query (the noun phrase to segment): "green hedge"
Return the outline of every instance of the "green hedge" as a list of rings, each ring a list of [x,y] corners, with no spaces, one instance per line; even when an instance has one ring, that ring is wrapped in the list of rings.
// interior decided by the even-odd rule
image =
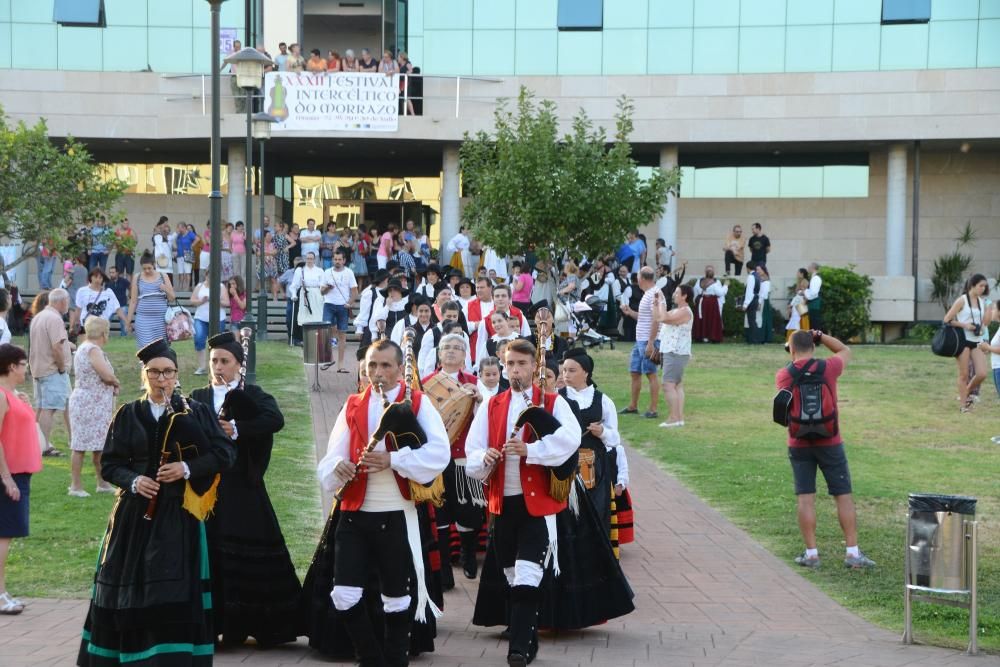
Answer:
[[[819,272],[823,282],[821,291],[822,303],[822,313],[826,329],[833,336],[845,341],[863,333],[870,324],[870,310],[872,295],[872,281],[870,277],[854,271],[854,264],[847,267],[822,267]]]

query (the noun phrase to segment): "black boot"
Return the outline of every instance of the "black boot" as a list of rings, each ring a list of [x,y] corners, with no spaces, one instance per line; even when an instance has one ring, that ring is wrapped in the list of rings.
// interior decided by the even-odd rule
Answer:
[[[476,558],[477,554],[478,538],[478,530],[459,533],[461,542],[461,561],[463,568],[464,575],[469,579],[475,579],[478,572],[478,567]]]
[[[438,545],[441,563],[441,583],[442,591],[447,591],[453,589],[455,585],[452,569],[451,558],[450,533],[450,526],[438,527]]]
[[[412,621],[412,611],[408,609],[401,612],[388,613],[384,614],[385,624],[385,641],[384,645],[385,665],[389,667],[407,667],[409,658],[410,640]]]
[[[537,626],[539,595],[539,588],[530,586],[518,585],[511,588],[511,604],[510,637],[508,655],[508,667],[523,667],[533,661],[537,651]]]
[[[345,611],[338,612],[351,639],[362,667],[385,667],[386,663],[384,659],[381,641],[376,636],[364,603],[359,603]]]

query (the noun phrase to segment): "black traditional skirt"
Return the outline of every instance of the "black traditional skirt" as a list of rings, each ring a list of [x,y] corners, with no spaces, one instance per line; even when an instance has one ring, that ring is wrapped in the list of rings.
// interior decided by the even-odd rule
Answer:
[[[84,626],[77,665],[101,667],[126,664],[131,667],[212,665],[215,640],[211,618],[212,602],[208,549],[204,525],[181,508],[179,498],[161,498],[153,521],[142,519],[148,501],[134,496],[120,496],[113,511],[97,571],[94,593]]]

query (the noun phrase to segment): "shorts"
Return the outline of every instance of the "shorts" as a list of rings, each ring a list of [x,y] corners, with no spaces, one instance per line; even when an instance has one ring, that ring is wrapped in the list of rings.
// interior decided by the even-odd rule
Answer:
[[[69,374],[65,373],[56,373],[40,378],[34,378],[34,396],[36,409],[65,410],[70,393],[70,387]]]
[[[630,367],[629,369],[631,373],[640,373],[645,375],[657,373],[657,365],[652,362],[649,358],[645,356],[645,349],[648,341],[636,341],[633,347],[630,358]],[[654,346],[657,350],[660,342],[654,341]]]
[[[323,311],[323,321],[334,325],[338,331],[344,332],[348,331],[349,312],[347,306],[325,303]]]
[[[414,574],[410,553],[405,517],[403,511],[378,512],[346,511],[341,514],[334,536],[334,559],[335,579],[336,585],[363,588],[370,584],[372,571],[378,574],[380,592],[382,596],[396,598],[408,595],[410,590],[410,582]]]
[[[812,494],[816,493],[816,472],[817,466],[821,470],[827,485],[829,495],[836,496],[852,493],[851,478],[843,443],[837,445],[798,447],[788,447],[788,455],[792,468],[796,495]]]
[[[17,473],[12,475],[13,480],[20,492],[19,500],[15,502],[4,492],[0,491],[0,538],[10,538],[25,537],[29,535],[30,473]]]
[[[681,355],[673,353],[664,353],[662,356],[663,367],[662,376],[662,381],[666,383],[680,384],[682,380],[684,371],[690,359],[690,355]]]
[[[202,351],[206,349],[207,340],[209,335],[210,323],[198,319],[194,319],[194,347],[196,351]],[[225,330],[224,323],[221,323],[220,329]]]
[[[189,274],[192,270],[192,263],[186,261],[181,257],[176,258],[176,270],[177,274],[182,275]]]

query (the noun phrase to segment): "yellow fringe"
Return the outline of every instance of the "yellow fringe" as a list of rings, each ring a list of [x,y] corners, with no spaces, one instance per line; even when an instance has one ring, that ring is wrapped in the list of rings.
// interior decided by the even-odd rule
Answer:
[[[185,483],[185,488],[182,507],[200,521],[204,521],[212,512],[217,500],[217,491],[221,476],[216,474],[210,487],[205,493],[199,496],[194,490],[189,482]]]
[[[567,502],[572,484],[575,475],[571,475],[565,480],[558,479],[554,474],[550,472],[550,487],[549,491],[552,498],[558,502]]]
[[[610,539],[616,560],[620,560],[620,555],[619,532],[618,523],[617,504],[614,492],[613,486],[611,489],[611,504]]]
[[[424,502],[428,502],[439,508],[443,506],[444,502],[444,490],[443,475],[439,474],[428,487],[410,480],[409,481],[411,500],[416,504]]]

